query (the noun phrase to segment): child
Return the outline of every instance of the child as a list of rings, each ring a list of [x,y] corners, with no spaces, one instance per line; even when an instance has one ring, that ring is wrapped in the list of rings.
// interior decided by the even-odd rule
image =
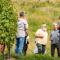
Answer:
[[[51,56],[54,57],[55,49],[56,48],[57,48],[58,56],[60,56],[59,45],[59,35],[58,24],[57,23],[53,23],[53,30],[52,30],[50,38],[51,38]]]

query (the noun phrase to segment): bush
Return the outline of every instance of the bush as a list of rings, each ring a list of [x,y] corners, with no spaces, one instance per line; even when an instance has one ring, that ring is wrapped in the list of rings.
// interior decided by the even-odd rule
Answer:
[[[13,6],[10,0],[0,0],[0,41],[1,43],[5,43],[7,46],[7,47],[11,48],[10,47],[14,42],[16,35],[16,31],[17,23],[16,25],[17,20],[16,19],[16,15],[13,9]]]

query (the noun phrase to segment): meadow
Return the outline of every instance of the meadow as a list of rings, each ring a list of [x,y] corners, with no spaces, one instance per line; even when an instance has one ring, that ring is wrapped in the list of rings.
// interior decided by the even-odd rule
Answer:
[[[34,38],[35,34],[35,33],[38,28],[40,28],[40,26],[44,23],[48,24],[47,25],[48,33],[50,37],[50,32],[52,28],[52,24],[53,22],[57,22],[60,20],[58,19],[60,15],[60,1],[58,0],[54,3],[54,2],[45,1],[47,2],[41,2],[38,0],[21,0],[23,1],[19,0],[12,0],[13,5],[14,9],[14,10],[17,14],[17,17],[20,11],[25,11],[26,15],[29,25],[29,34],[30,38],[29,41],[29,45],[27,53],[27,56],[21,58],[21,60],[45,60],[43,59],[48,60],[59,60],[59,57],[58,59],[57,54],[55,54],[55,58],[52,58],[50,55],[50,39],[48,36],[48,41],[47,45],[46,49],[47,47],[47,52],[45,56],[39,55],[34,55],[34,49],[35,45],[34,47],[35,41],[34,42],[35,36]],[[57,52],[56,51],[56,53],[57,53]],[[29,56],[28,57],[28,55],[29,55]]]
[[[45,60],[43,59],[48,60],[60,60],[60,58],[57,57],[57,55],[56,53],[54,58],[50,56],[50,39],[48,36],[48,41],[47,45],[46,49],[47,47],[47,51],[46,55],[42,56],[44,55],[35,55],[34,53],[34,49],[35,45],[34,47],[35,43],[35,40],[34,42],[35,36],[34,38],[36,30],[39,28],[40,28],[41,25],[45,23],[46,25],[47,23],[47,27],[49,36],[50,36],[50,32],[52,28],[52,24],[53,22],[57,22],[60,20],[58,19],[60,15],[60,0],[57,0],[55,3],[47,1],[45,2],[40,2],[40,0],[35,0],[37,1],[33,0],[21,0],[23,1],[19,0],[11,0],[13,5],[13,8],[16,13],[17,17],[20,11],[25,11],[29,26],[29,34],[30,38],[29,41],[29,45],[28,49],[27,54],[26,56],[20,57],[17,58],[15,55],[15,53],[13,49],[12,50],[12,57],[16,59],[17,60]],[[2,60],[1,57],[0,60]],[[15,48],[15,43],[14,46]]]

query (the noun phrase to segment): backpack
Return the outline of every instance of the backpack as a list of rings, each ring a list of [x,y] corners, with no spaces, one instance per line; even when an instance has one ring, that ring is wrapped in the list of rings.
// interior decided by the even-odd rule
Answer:
[[[42,44],[37,43],[38,51],[38,53],[42,53]]]

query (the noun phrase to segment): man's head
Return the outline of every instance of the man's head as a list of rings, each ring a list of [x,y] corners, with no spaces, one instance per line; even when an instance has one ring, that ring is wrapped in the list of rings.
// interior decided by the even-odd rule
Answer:
[[[56,30],[58,29],[58,24],[57,23],[53,23],[53,29]]]
[[[21,17],[25,17],[25,13],[24,12],[20,12],[19,15]]]

